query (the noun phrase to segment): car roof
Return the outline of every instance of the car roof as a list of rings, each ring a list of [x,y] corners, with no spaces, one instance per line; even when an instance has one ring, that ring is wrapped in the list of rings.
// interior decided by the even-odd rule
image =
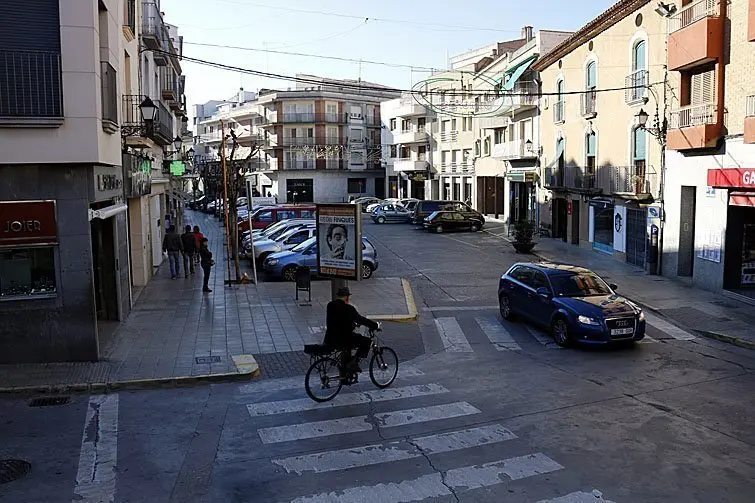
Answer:
[[[516,263],[515,266],[524,266],[534,268],[546,273],[547,274],[554,274],[570,272],[575,273],[595,273],[589,269],[579,266],[575,266],[570,264],[550,262],[540,262],[534,263],[530,262],[528,263]]]

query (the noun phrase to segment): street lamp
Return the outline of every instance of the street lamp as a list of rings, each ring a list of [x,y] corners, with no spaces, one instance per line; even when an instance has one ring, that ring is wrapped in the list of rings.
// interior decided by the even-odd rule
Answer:
[[[141,102],[139,106],[140,112],[144,121],[152,121],[156,118],[157,108],[153,101],[149,97],[145,97],[145,99]]]
[[[175,149],[175,151],[173,152],[178,152],[183,142],[183,141],[180,136],[177,135],[175,139],[173,141],[173,145]]]
[[[639,112],[637,113],[636,118],[637,118],[639,127],[644,128],[645,128],[649,115],[641,108]]]
[[[532,152],[533,144],[532,140],[528,139],[527,141],[526,139],[525,145],[527,152]]]

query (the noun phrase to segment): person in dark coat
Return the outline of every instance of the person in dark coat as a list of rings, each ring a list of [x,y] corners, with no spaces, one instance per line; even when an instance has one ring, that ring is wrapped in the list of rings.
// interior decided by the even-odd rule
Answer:
[[[371,342],[370,338],[354,333],[355,328],[360,325],[365,326],[373,330],[377,330],[381,327],[378,323],[360,315],[356,309],[350,303],[351,292],[347,287],[343,287],[338,290],[336,299],[328,303],[326,309],[326,330],[324,340],[324,345],[338,349],[351,350],[357,347],[357,353],[346,365],[348,369],[360,373],[359,360],[367,356]]]
[[[209,288],[209,280],[211,268],[215,263],[212,257],[212,253],[208,247],[208,238],[202,238],[199,251],[200,257],[200,264],[203,270],[204,275],[203,280],[203,292],[210,293],[213,291]]]
[[[183,246],[181,237],[176,232],[175,226],[171,225],[168,229],[168,231],[163,240],[163,252],[167,253],[168,257],[171,276],[171,279],[176,279],[180,273],[180,263],[179,259]]]
[[[196,252],[196,239],[194,234],[190,225],[185,225],[185,233],[181,235],[183,262],[184,266],[185,278],[189,278],[189,274],[195,274],[195,269],[193,257]]]

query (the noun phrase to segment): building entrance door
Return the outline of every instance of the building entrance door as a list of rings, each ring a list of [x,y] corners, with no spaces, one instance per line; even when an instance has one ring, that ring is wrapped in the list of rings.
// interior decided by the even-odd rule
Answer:
[[[91,223],[92,257],[94,279],[96,314],[98,320],[115,321],[119,320],[118,309],[118,299],[116,273],[116,256],[114,226],[114,218],[94,219]]]
[[[646,229],[647,225],[647,215],[646,210],[627,208],[626,213],[626,262],[642,267],[645,267],[646,255],[647,233]]]
[[[678,268],[677,273],[680,276],[692,276],[694,268],[694,257],[695,225],[696,203],[696,187],[692,186],[682,186],[681,191],[681,196],[680,219]]]

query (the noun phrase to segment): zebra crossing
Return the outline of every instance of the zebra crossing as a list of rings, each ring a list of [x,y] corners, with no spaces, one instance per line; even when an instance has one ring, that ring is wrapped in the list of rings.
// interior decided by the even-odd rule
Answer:
[[[291,488],[272,501],[304,503],[395,503],[451,500],[466,492],[476,501],[502,501],[494,495],[496,490],[509,491],[518,484],[536,484],[539,490],[527,485],[527,494],[559,494],[549,483],[548,474],[566,471],[566,467],[545,453],[531,448],[527,442],[500,422],[486,420],[484,413],[476,405],[457,398],[452,390],[429,377],[416,367],[401,368],[395,387],[384,389],[344,390],[332,402],[316,403],[303,396],[301,378],[297,392],[289,387],[286,379],[241,386],[242,397],[276,390],[286,398],[265,402],[255,402],[244,404],[254,433],[250,433],[268,454],[262,462],[275,470],[276,487]],[[569,488],[578,490],[547,499],[530,498],[530,503],[615,503],[602,498],[601,492],[591,488]]]

